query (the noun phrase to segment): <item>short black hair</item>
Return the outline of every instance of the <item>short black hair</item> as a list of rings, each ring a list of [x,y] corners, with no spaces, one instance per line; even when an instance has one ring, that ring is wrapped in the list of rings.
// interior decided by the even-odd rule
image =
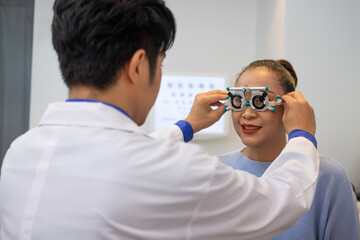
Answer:
[[[164,0],[56,0],[53,6],[54,15],[52,23],[52,40],[54,48],[58,55],[61,73],[68,88],[79,85],[86,85],[95,87],[99,89],[105,89],[115,83],[115,77],[117,73],[131,58],[137,50],[144,49],[149,63],[151,80],[154,75],[158,56],[165,53],[173,44],[176,31],[175,19],[172,13],[165,5]]]

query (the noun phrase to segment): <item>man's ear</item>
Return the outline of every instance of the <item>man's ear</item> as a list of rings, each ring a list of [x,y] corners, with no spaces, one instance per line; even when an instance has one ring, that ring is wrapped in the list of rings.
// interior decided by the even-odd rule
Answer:
[[[148,64],[146,60],[146,53],[144,49],[138,49],[133,55],[128,64],[128,74],[129,78],[132,83],[135,83],[142,79],[146,71],[146,64]]]

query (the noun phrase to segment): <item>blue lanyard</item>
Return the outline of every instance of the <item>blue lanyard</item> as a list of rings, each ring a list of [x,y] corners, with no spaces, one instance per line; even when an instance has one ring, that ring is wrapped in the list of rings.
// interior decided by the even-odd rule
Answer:
[[[83,99],[69,98],[71,99],[67,99],[66,102],[99,102],[114,108],[119,111],[121,112],[131,119],[131,118],[127,112],[126,112],[121,108],[111,104],[104,102],[96,100],[88,99]]]

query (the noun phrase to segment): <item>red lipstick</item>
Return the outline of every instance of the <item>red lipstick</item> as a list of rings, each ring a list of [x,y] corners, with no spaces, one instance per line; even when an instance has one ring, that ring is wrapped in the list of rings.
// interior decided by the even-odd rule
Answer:
[[[241,127],[242,127],[242,131],[246,134],[253,134],[259,131],[261,128],[262,127],[250,124],[242,124]]]

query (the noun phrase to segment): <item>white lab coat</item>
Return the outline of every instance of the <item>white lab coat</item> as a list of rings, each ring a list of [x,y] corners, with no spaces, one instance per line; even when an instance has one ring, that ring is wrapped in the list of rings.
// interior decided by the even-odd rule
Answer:
[[[314,145],[308,140],[302,137],[291,139],[283,152],[260,179],[248,173],[232,170],[194,144],[175,141],[183,138],[181,131],[175,126],[166,132],[171,138],[155,138],[144,134],[135,123],[118,110],[101,103],[72,102],[50,104],[39,125],[16,140],[11,146],[4,159],[0,184],[0,208],[1,240],[19,239],[24,240],[53,240],[152,239],[156,240],[187,239],[218,240],[237,239],[266,239],[279,233],[292,225],[311,205],[317,179],[319,158]]]

